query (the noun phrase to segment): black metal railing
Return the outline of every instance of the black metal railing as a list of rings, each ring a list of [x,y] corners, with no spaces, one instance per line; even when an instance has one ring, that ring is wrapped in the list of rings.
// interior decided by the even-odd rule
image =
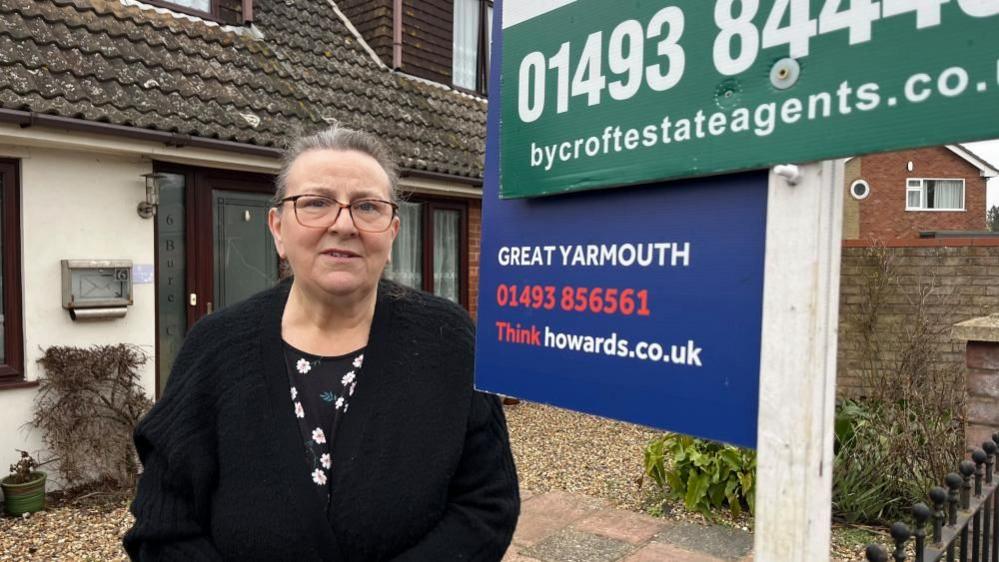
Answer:
[[[999,432],[971,454],[971,460],[965,460],[960,463],[958,472],[952,472],[945,477],[946,487],[933,487],[928,496],[933,508],[919,502],[912,507],[912,527],[903,522],[896,522],[889,529],[895,546],[890,558],[896,562],[911,560],[918,562],[936,562],[944,559],[948,562],[999,562],[999,494],[995,493],[999,485],[999,476],[996,472],[999,447]],[[871,544],[866,548],[866,559],[870,562],[889,562],[889,555],[881,545]],[[914,558],[909,557],[910,544],[914,551]],[[927,524],[931,526],[928,537]]]

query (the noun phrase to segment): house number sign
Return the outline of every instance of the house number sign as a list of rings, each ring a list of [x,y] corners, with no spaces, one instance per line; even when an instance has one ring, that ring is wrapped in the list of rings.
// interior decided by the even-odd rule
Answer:
[[[999,0],[630,0],[540,0],[506,3],[503,16],[501,180],[502,197],[523,197],[711,174],[902,148],[999,137],[999,120],[982,118],[999,108]]]

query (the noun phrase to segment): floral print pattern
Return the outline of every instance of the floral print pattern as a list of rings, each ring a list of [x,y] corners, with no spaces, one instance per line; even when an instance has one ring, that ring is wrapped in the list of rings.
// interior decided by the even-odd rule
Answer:
[[[327,482],[327,477],[325,472],[321,469],[317,469],[312,472],[312,479],[317,485],[321,486],[325,486]]]
[[[296,367],[299,373],[305,374],[309,372],[312,367],[311,362],[304,358],[300,358],[296,364]]]
[[[302,352],[285,343],[285,351],[289,377],[292,408],[303,438],[308,471],[311,479],[328,505],[332,486],[331,475],[333,460],[332,446],[336,429],[349,407],[349,403],[354,395],[364,360],[363,349],[338,357],[321,357]]]
[[[325,444],[326,442],[325,434],[321,428],[315,428],[312,433],[312,440],[319,444]]]

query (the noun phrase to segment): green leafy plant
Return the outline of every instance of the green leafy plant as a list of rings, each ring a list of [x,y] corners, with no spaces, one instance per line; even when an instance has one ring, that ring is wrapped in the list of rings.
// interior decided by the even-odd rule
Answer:
[[[885,435],[879,435],[879,418],[872,404],[851,400],[842,400],[837,404],[835,417],[834,436],[833,509],[837,517],[851,523],[862,521],[877,521],[883,518],[886,512],[894,511],[903,502],[901,497],[892,495],[895,490],[890,478],[886,478],[882,471],[885,459]]]
[[[906,516],[913,502],[926,501],[926,491],[942,482],[943,474],[928,462],[932,455],[953,455],[951,466],[955,466],[960,457],[960,439],[963,435],[955,412],[950,410],[934,411],[903,400],[887,401],[868,399],[842,401],[837,405],[832,500],[833,513],[836,518],[851,523],[884,523]],[[913,450],[921,452],[919,457],[908,452]]]
[[[740,514],[745,509],[754,510],[756,459],[754,451],[678,434],[668,434],[650,441],[644,452],[645,475],[667,496],[684,502],[687,509],[709,515],[714,510],[727,507],[735,514]]]

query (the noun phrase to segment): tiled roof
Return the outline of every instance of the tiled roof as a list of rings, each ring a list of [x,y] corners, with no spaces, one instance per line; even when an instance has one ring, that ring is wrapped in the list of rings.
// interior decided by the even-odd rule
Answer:
[[[482,176],[485,135],[485,101],[395,73],[377,64],[355,39],[326,0],[256,0],[254,29],[229,27],[115,0],[3,0],[0,4],[0,107],[264,146],[280,147],[297,131],[314,129],[334,120],[351,127],[374,132],[392,147],[404,168],[475,178]]]

